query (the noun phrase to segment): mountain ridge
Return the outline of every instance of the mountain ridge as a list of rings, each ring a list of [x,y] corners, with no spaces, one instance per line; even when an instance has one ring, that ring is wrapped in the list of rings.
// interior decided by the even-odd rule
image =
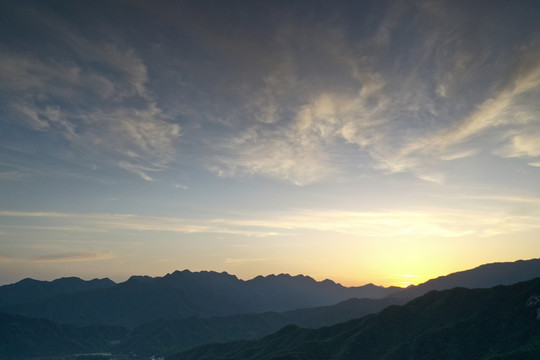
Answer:
[[[156,277],[134,275],[126,281],[107,288],[73,294],[64,294],[46,301],[37,302],[37,314],[26,317],[40,318],[39,313],[46,313],[52,309],[61,309],[64,314],[82,317],[81,325],[64,325],[66,321],[49,324],[51,329],[80,328],[85,324],[111,316],[120,324],[129,319],[132,314],[145,314],[151,308],[148,303],[130,301],[141,296],[147,296],[146,300],[157,302],[163,312],[150,314],[149,320],[133,323],[129,335],[114,349],[125,352],[131,348],[138,353],[163,355],[202,343],[240,339],[251,339],[267,335],[290,323],[311,328],[330,325],[377,312],[392,305],[405,303],[410,300],[405,296],[395,298],[385,297],[378,299],[350,299],[331,306],[323,306],[284,311],[243,312],[235,314],[195,316],[192,312],[183,317],[171,317],[167,309],[185,306],[189,309],[201,303],[214,312],[221,312],[223,304],[237,310],[250,301],[242,303],[231,302],[245,283],[254,285],[253,289],[259,290],[258,296],[268,295],[267,300],[271,302],[272,297],[295,290],[302,291],[306,285],[325,284],[325,289],[339,289],[344,287],[329,280],[317,281],[308,276],[283,274],[262,276],[249,280],[241,280],[233,275],[208,271],[191,273],[188,269]],[[523,279],[533,275],[540,278],[540,271],[536,272],[538,259],[513,262],[485,264],[473,269],[451,274],[430,280],[423,284],[402,290],[427,291],[434,282],[442,286],[453,286],[457,278],[459,285],[471,284],[463,274],[474,278],[478,273],[477,284],[486,285],[485,279],[481,281],[484,272],[495,267],[505,270],[491,272],[487,282],[504,282],[517,277]],[[188,296],[195,290],[204,295],[201,299]],[[74,315],[70,305],[75,299],[79,307]],[[41,283],[30,279],[23,279],[25,284]],[[216,295],[215,301],[205,302],[207,297]],[[157,289],[167,289],[168,293],[152,292]],[[89,344],[99,344],[99,335],[95,341],[89,341]],[[104,302],[96,304],[96,295]],[[76,335],[78,330],[64,330]],[[42,326],[44,322],[36,322],[36,328]],[[281,284],[280,291],[276,292],[276,284]],[[163,295],[171,297],[159,302]],[[366,284],[369,289],[376,285]],[[33,337],[31,326],[28,330]],[[102,312],[106,308],[111,312]]]
[[[406,288],[398,290],[394,293],[388,295],[388,297],[398,298],[402,297],[412,299],[433,290],[440,290],[449,289],[455,287],[478,288],[487,288],[498,285],[508,285],[540,276],[540,259],[532,259],[526,260],[518,260],[514,262],[498,262],[483,264],[471,269],[464,270],[437,277],[417,285],[412,285]]]
[[[466,360],[481,359],[537,359],[540,354],[540,321],[536,318],[540,308],[540,303],[530,307],[530,298],[540,294],[540,277],[535,279],[507,286],[500,285],[486,289],[455,288],[441,291],[434,290],[401,306],[393,305],[378,313],[335,325],[309,330],[291,324],[275,333],[258,340],[242,340],[226,343],[201,345],[169,357],[166,360],[279,360],[356,360],[384,360],[405,359],[426,360],[435,358],[443,360],[460,359]]]
[[[42,317],[61,323],[71,323],[81,325],[99,324],[120,325],[131,327],[153,320],[165,318],[205,317],[269,311],[276,311],[280,312],[295,309],[331,305],[350,298],[381,298],[398,289],[394,287],[387,288],[374,286],[348,288],[330,281],[319,282],[310,277],[303,275],[292,276],[287,274],[273,275],[246,280],[242,280],[225,272],[219,273],[211,271],[192,272],[187,269],[167,274],[161,277],[133,276],[126,281],[107,288],[96,289],[82,293],[63,294],[30,303],[13,304],[0,307],[2,312],[33,317]]]
[[[83,291],[88,291],[110,287],[117,284],[108,278],[95,278],[91,280],[83,280],[77,277],[63,277],[50,281],[37,280],[30,278],[25,278],[16,283],[0,286],[0,306],[37,301],[56,296],[75,293]]]
[[[147,322],[160,319],[180,319],[193,316],[200,318],[271,311],[280,312],[297,309],[332,305],[350,298],[397,298],[412,299],[434,289],[440,290],[457,286],[474,287],[484,287],[530,279],[540,275],[540,258],[514,262],[485,264],[472,269],[446,275],[406,289],[391,287],[385,288],[370,284],[359,287],[347,287],[327,279],[319,281],[305,275],[275,274],[243,280],[225,272],[177,270],[160,277],[134,275],[124,282],[87,291],[63,294],[29,303],[20,303],[0,306],[0,312],[45,318],[61,323],[70,323],[80,325],[103,324],[126,326],[132,328]],[[0,286],[0,293],[6,289]],[[24,283],[33,282],[25,279]]]

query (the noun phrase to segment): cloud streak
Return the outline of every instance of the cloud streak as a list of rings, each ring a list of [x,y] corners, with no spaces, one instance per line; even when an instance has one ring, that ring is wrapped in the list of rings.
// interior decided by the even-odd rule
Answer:
[[[67,253],[53,254],[47,255],[43,255],[30,259],[26,260],[27,262],[38,263],[56,263],[69,262],[92,261],[97,261],[111,259],[115,256],[111,253],[80,252],[69,252]]]
[[[294,236],[298,233],[303,234],[307,231],[339,233],[368,238],[413,238],[418,237],[449,238],[458,238],[466,236],[488,237],[497,235],[540,230],[540,222],[537,215],[531,214],[527,215],[501,214],[499,210],[485,211],[450,210],[446,209],[426,209],[424,210],[367,212],[328,210],[324,211],[304,210],[290,211],[284,215],[268,213],[259,219],[238,218],[197,220],[184,218],[154,217],[120,214],[81,214],[59,213],[0,212],[0,217],[10,217],[29,218],[27,227],[32,228],[31,218],[47,218],[57,221],[74,221],[81,230],[97,227],[109,231],[161,231],[194,234],[202,233],[211,234],[236,235],[250,237],[264,237]],[[517,198],[494,198],[498,201],[524,202]],[[50,230],[57,231],[57,227],[52,226]]]
[[[62,263],[77,262],[98,261],[112,259],[115,257],[113,253],[110,252],[104,253],[85,251],[81,252],[69,252],[52,254],[42,255],[30,258],[12,257],[0,257],[0,263]]]

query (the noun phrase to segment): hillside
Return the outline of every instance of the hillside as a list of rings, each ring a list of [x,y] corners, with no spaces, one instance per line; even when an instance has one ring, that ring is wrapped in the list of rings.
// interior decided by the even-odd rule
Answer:
[[[537,317],[540,304],[534,297],[540,295],[540,278],[508,286],[499,286],[488,289],[471,289],[459,288],[443,291],[433,291],[402,306],[392,306],[376,314],[330,327],[311,329],[288,326],[271,335],[257,341],[239,341],[221,344],[204,345],[170,357],[169,360],[233,360],[237,359],[248,360],[262,359],[271,360],[284,359],[309,360],[343,360],[362,359],[366,360],[403,359],[464,359],[537,359],[540,354],[540,322]]]
[[[59,356],[79,353],[98,352],[111,349],[116,342],[123,340],[127,336],[128,330],[122,327],[104,326],[91,326],[81,327],[69,325],[61,325],[45,319],[26,318],[21,316],[4,314],[0,313],[0,358],[20,358],[38,356]]]
[[[264,336],[276,331],[285,326],[291,324],[312,328],[331,325],[357,318],[380,311],[390,305],[404,302],[404,300],[394,299],[350,299],[344,302],[331,306],[302,309],[280,313],[275,312],[235,315],[223,317],[174,319],[164,320],[158,320],[143,324],[132,330],[126,340],[115,349],[121,352],[134,352],[141,355],[168,354],[186,349],[203,343],[231,341],[241,339],[252,339]]]
[[[273,312],[206,318],[166,319],[153,321],[141,325],[130,331],[126,328],[115,326],[84,326],[63,325],[44,319],[28,318],[17,315],[0,314],[0,355],[22,357],[71,354],[83,352],[99,352],[106,351],[123,354],[135,353],[141,356],[161,355],[170,354],[198,345],[208,343],[257,338],[272,333],[289,324],[295,324],[313,328],[337,323],[378,311],[396,301],[388,299],[351,299],[332,306],[303,309],[281,313]]]

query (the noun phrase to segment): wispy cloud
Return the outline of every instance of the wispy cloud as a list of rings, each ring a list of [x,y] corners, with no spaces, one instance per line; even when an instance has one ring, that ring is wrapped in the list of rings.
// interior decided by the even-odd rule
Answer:
[[[0,256],[0,263],[9,263],[14,261],[15,260],[9,257],[4,256]]]
[[[153,100],[145,87],[148,79],[146,66],[131,48],[123,49],[111,44],[93,44],[86,40],[77,38],[69,41],[76,51],[82,52],[97,62],[99,67],[90,61],[81,63],[76,66],[62,58],[46,61],[13,52],[2,54],[0,64],[1,86],[6,92],[11,114],[21,124],[35,131],[61,135],[68,141],[73,151],[97,163],[104,163],[108,166],[131,163],[135,173],[147,181],[151,177],[144,171],[139,170],[148,167],[163,170],[163,165],[174,160],[176,151],[174,142],[180,135],[180,125],[171,122]],[[133,100],[138,104],[134,108]]]
[[[498,209],[481,211],[437,209],[425,209],[412,211],[388,211],[368,212],[327,210],[323,211],[307,210],[290,211],[284,214],[266,213],[258,219],[242,218],[218,218],[202,220],[117,214],[30,213],[24,212],[0,212],[0,216],[30,218],[45,217],[61,221],[75,222],[81,229],[97,227],[105,231],[163,231],[190,234],[204,233],[215,234],[228,234],[251,237],[264,237],[293,236],[297,233],[303,234],[307,231],[330,232],[373,238],[412,238],[416,237],[457,238],[471,235],[483,237],[540,229],[539,217],[533,214],[521,215],[502,213]],[[519,199],[504,199],[504,201],[519,201]],[[29,218],[27,226],[32,228],[32,223]],[[56,230],[53,224],[50,230]]]
[[[114,254],[109,253],[83,252],[70,252],[66,253],[54,254],[47,255],[43,255],[33,258],[32,258],[25,261],[36,263],[48,263],[69,262],[92,261],[106,260],[114,258]]]
[[[195,36],[199,42],[178,52],[190,53],[177,62],[164,50],[161,64],[142,44],[90,40],[59,19],[45,16],[36,20],[43,29],[64,34],[55,40],[62,51],[52,52],[46,57],[5,50],[0,57],[0,84],[8,96],[6,103],[16,119],[30,129],[44,133],[62,134],[77,155],[129,171],[147,181],[158,180],[158,173],[185,156],[180,137],[186,138],[197,154],[197,164],[222,177],[259,176],[305,185],[349,176],[359,167],[371,167],[382,174],[409,172],[421,180],[443,184],[447,176],[438,166],[442,160],[455,161],[471,157],[485,150],[504,157],[537,157],[540,151],[536,145],[538,131],[532,132],[538,109],[531,105],[540,85],[540,68],[534,42],[526,38],[516,52],[502,51],[494,37],[483,38],[488,27],[476,24],[466,10],[447,2],[401,2],[384,8],[383,15],[366,21],[367,31],[356,30],[357,19],[353,19],[339,6],[327,20],[299,20],[291,9],[280,8],[284,15],[270,21],[268,26],[246,31],[241,23],[202,26],[192,20],[201,16],[197,9],[187,6],[181,17],[180,38]],[[154,50],[167,43],[173,52],[177,42],[164,39]],[[364,157],[358,167],[349,165],[360,156]],[[486,64],[492,64],[495,69],[486,75]],[[204,16],[218,16],[211,11]]]
[[[0,171],[0,181],[23,181],[28,180],[29,176],[25,173],[20,171],[14,170],[10,170],[12,171]]]
[[[42,255],[30,258],[18,257],[6,257],[4,256],[0,257],[0,263],[51,263],[77,262],[94,261],[98,261],[111,259],[115,257],[113,253],[109,252],[105,253],[85,251],[83,252],[70,252]]]
[[[250,257],[248,258],[227,258],[224,260],[224,264],[231,265],[236,265],[240,266],[248,264],[277,261],[276,260],[276,258],[255,258]]]
[[[148,172],[160,171],[161,169],[147,167],[130,163],[125,161],[120,161],[118,165],[122,168],[130,172],[134,173],[138,175],[143,179],[147,181],[155,181],[152,177],[148,175]]]
[[[520,135],[512,136],[510,142],[503,148],[498,152],[501,156],[506,157],[536,157],[540,156],[540,130],[537,134],[531,133]]]
[[[93,228],[102,231],[159,231],[176,232],[188,234],[204,233],[229,234],[253,237],[271,237],[281,235],[279,230],[253,227],[249,224],[234,223],[229,223],[220,219],[200,220],[182,218],[160,217],[144,216],[125,214],[86,214],[43,212],[21,212],[1,211],[0,217],[43,218],[49,218],[56,222],[48,226],[39,226],[38,228],[44,230],[49,229],[52,231],[85,231],[87,227],[91,232]],[[36,227],[32,224],[16,225],[18,229],[22,229],[27,228],[32,229]],[[4,227],[8,228],[14,225],[0,225],[0,227]],[[63,221],[68,223],[59,226],[58,223]]]
[[[275,50],[272,55],[278,66],[260,68],[263,79],[281,79],[285,73],[296,86],[283,81],[264,81],[264,87],[248,86],[254,95],[254,105],[238,116],[246,130],[213,144],[219,155],[207,162],[207,168],[221,176],[259,175],[286,180],[299,186],[330,179],[344,172],[338,157],[344,143],[357,145],[357,153],[369,155],[370,159],[364,166],[371,166],[385,174],[408,172],[423,180],[443,184],[447,176],[439,165],[441,161],[457,161],[471,157],[486,149],[496,153],[501,150],[501,139],[510,138],[511,144],[506,147],[506,156],[534,155],[538,152],[535,146],[536,136],[529,135],[535,111],[527,100],[540,86],[539,67],[534,61],[534,50],[528,49],[516,53],[512,62],[507,59],[499,79],[489,79],[478,73],[486,59],[496,59],[499,55],[489,46],[473,46],[475,39],[466,38],[466,33],[472,25],[467,17],[456,8],[442,2],[434,4],[405,4],[390,8],[372,36],[360,39],[350,38],[339,25],[317,24],[289,24],[278,29],[279,41],[272,45]],[[385,56],[402,45],[393,42],[391,34],[398,32],[405,22],[413,27],[430,28],[407,45],[408,51],[395,54],[393,67],[385,66]],[[303,57],[290,45],[294,41],[288,36],[301,37],[303,41]],[[411,25],[405,14],[411,5],[419,14]],[[466,97],[461,94],[474,85],[474,97]],[[523,134],[510,137],[511,131],[527,131],[529,138]],[[488,132],[497,129],[495,136]]]

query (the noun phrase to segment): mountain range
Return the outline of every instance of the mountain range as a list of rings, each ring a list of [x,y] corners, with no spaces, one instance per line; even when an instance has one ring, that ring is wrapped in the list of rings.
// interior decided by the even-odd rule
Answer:
[[[24,303],[34,302],[61,295],[69,294],[113,287],[116,283],[108,278],[102,279],[95,279],[88,281],[75,277],[67,277],[49,281],[41,281],[28,278],[22,280],[14,284],[0,286],[0,307],[10,305]]]
[[[397,298],[401,297],[411,299],[433,290],[441,290],[450,289],[455,287],[478,288],[487,288],[499,285],[508,285],[540,276],[540,259],[533,259],[529,260],[519,260],[515,262],[506,262],[492,263],[479,266],[473,269],[457,272],[435,278],[416,286],[412,285],[404,289],[401,289],[389,295],[390,297]]]
[[[358,287],[345,287],[330,280],[316,281],[310,277],[301,275],[291,276],[287,274],[260,276],[248,281],[244,281],[226,273],[208,272],[192,272],[185,270],[155,278],[140,276],[134,276],[122,283],[86,291],[64,291],[62,295],[51,296],[37,301],[1,306],[0,312],[47,319],[62,323],[82,325],[101,324],[118,325],[133,327],[149,321],[161,319],[179,319],[192,316],[205,317],[269,311],[286,311],[295,309],[331,305],[352,298],[381,298],[400,289],[396,287],[385,288],[370,284]],[[8,286],[10,291],[4,290],[7,294],[15,294],[19,288],[26,287],[27,280],[22,280],[23,284],[18,283]],[[52,292],[54,281],[50,284]],[[46,285],[39,282],[40,287]]]
[[[378,287],[370,284],[363,287],[347,288],[328,280],[318,282],[306,276],[274,275],[243,281],[227,273],[178,271],[161,277],[133,276],[128,281],[117,284],[108,279],[97,279],[86,282],[76,278],[64,278],[49,282],[26,279],[17,283],[0,287],[0,302],[10,304],[1,307],[0,324],[0,355],[16,358],[105,351],[127,354],[136,353],[143,356],[172,354],[200,344],[246,339],[258,339],[290,324],[310,328],[333,325],[379,312],[391,305],[401,305],[434,289],[444,290],[458,286],[477,288],[484,288],[499,284],[510,284],[540,276],[540,259],[509,263],[488,264],[469,270],[444,276],[407,289]],[[25,302],[24,292],[32,293],[32,283],[40,290],[27,298],[38,301]],[[333,302],[334,305],[312,306],[321,302]],[[271,307],[288,311],[266,311]],[[12,304],[17,295],[22,303]],[[360,294],[361,300],[349,294]]]
[[[392,360],[397,359],[424,360],[439,359],[484,360],[540,359],[540,277],[533,280],[509,286],[499,286],[488,289],[472,289],[458,288],[442,291],[432,291],[402,306],[391,306],[375,314],[329,327],[314,329],[301,328],[295,325],[290,325],[271,335],[255,341],[240,341],[203,345],[172,356],[168,360],[330,360]]]
[[[334,324],[354,318],[358,318],[381,310],[390,305],[396,303],[395,299],[353,299],[330,306],[302,309],[285,312],[270,312],[206,318],[163,319],[151,321],[131,329],[122,326],[100,325],[81,326],[60,324],[46,319],[30,318],[18,315],[0,314],[0,352],[5,356],[37,356],[66,355],[76,353],[88,353],[104,351],[129,354],[134,353],[144,356],[171,354],[201,344],[212,342],[222,342],[240,339],[253,339],[272,333],[289,324],[294,324],[314,328]]]

